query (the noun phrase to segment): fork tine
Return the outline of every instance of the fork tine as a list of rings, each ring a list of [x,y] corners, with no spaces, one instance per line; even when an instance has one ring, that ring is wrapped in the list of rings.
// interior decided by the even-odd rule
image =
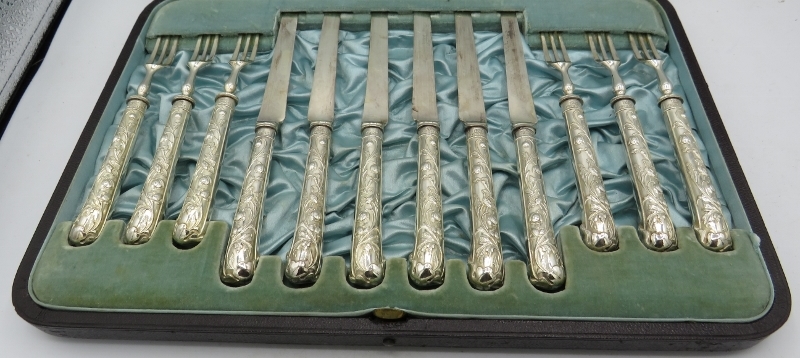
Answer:
[[[611,53],[611,56],[614,61],[619,61],[619,58],[612,40],[611,34],[610,33],[606,33],[606,38],[608,42],[609,49]]]
[[[248,51],[250,44],[252,35],[247,35],[245,39],[245,43],[240,56],[239,61],[243,61],[246,60]]]
[[[661,60],[660,54],[659,54],[658,50],[655,45],[650,34],[647,34],[647,38],[648,42],[649,43],[654,56],[656,60]]]
[[[604,43],[603,34],[599,33],[596,34],[596,35],[600,49],[600,53],[603,60],[608,60],[608,56]]]
[[[206,61],[206,59],[211,40],[211,36],[209,35],[205,35],[204,38],[204,45],[202,54],[200,55],[200,59],[204,61]]]
[[[195,47],[193,51],[192,55],[189,60],[190,61],[194,61],[197,59],[199,50],[203,38],[202,34],[201,36],[198,36]]]
[[[257,49],[259,40],[259,36],[257,33],[255,36],[254,34],[254,39],[253,43],[252,52],[249,61],[254,61],[257,53]]]
[[[147,64],[151,64],[154,63],[155,58],[159,48],[161,40],[161,37],[158,37],[157,36],[156,41],[150,56],[147,62]]]
[[[239,35],[234,49],[233,54],[231,58],[231,61],[237,61],[238,59],[240,47],[242,40],[243,35]]]
[[[595,61],[600,61],[602,60],[598,54],[595,44],[594,35],[591,33],[587,33],[588,40],[593,57],[594,57]]]
[[[556,45],[553,33],[550,33],[549,36],[551,46],[553,50],[553,56],[557,62],[563,62],[564,60],[563,58],[559,58],[558,48]]]
[[[172,45],[168,58],[161,64],[166,66],[171,65],[173,61],[177,51],[177,47],[180,40],[180,37],[176,36],[172,41]]]
[[[631,44],[632,51],[634,55],[637,60],[641,61],[644,59],[643,58],[638,47],[636,43],[636,38],[634,34],[629,32],[628,36]]]
[[[216,54],[220,35],[214,35],[213,37],[213,41],[211,50],[206,61],[212,61]]]
[[[158,59],[153,63],[161,64],[164,58],[167,51],[168,45],[169,47],[170,40],[168,37],[164,42],[162,49],[161,47],[160,54],[158,55]]]
[[[649,49],[644,40],[643,34],[639,34],[638,36],[639,44],[641,47],[645,57],[648,61],[652,59]]]
[[[540,36],[542,44],[543,52],[545,60],[548,63],[553,62],[551,58],[550,57],[547,45],[547,41],[546,41],[544,33],[540,32]]]
[[[564,57],[565,62],[571,62],[571,60],[566,49],[561,33],[559,33],[557,34],[562,53],[563,57]]]

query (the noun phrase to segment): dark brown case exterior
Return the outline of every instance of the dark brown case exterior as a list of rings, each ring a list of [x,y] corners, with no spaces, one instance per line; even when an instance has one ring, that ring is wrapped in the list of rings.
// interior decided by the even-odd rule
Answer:
[[[657,0],[666,12],[683,52],[691,74],[753,230],[761,239],[760,248],[774,286],[774,302],[767,314],[757,320],[747,323],[643,322],[459,319],[407,317],[401,320],[386,321],[370,316],[343,318],[286,316],[231,315],[156,313],[116,313],[55,310],[38,306],[29,295],[28,281],[35,260],[112,90],[118,80],[136,39],[153,8],[162,0],[157,0],[149,5],[139,17],[67,164],[20,265],[13,283],[12,300],[17,312],[22,318],[44,331],[58,336],[84,338],[278,343],[285,344],[315,344],[349,346],[376,345],[500,348],[651,350],[692,350],[715,351],[741,349],[752,346],[782,326],[789,317],[791,300],[788,284],[760,213],[686,35],[674,9],[666,0]]]

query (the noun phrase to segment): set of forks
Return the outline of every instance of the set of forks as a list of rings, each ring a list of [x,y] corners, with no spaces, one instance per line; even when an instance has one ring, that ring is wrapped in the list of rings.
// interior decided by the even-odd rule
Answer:
[[[562,253],[550,219],[535,138],[537,122],[516,14],[506,12],[500,16],[503,33],[510,116],[517,153],[529,263],[529,281],[547,292],[562,289],[566,276]],[[459,119],[465,124],[473,241],[468,276],[473,288],[490,291],[503,285],[503,262],[489,153],[488,130],[470,13],[455,13],[455,27],[458,64]],[[413,105],[419,143],[416,239],[409,261],[409,280],[419,287],[435,287],[444,281],[444,242],[439,157],[439,126],[433,68],[430,15],[414,14]],[[339,17],[334,14],[325,14],[308,117],[311,126],[310,145],[296,231],[287,258],[285,280],[295,285],[314,284],[320,272],[325,206],[325,185],[331,142]],[[383,129],[388,120],[387,23],[385,14],[373,14],[365,105],[362,123],[362,148],[349,281],[359,287],[375,287],[383,280],[384,259],[381,250],[381,152]],[[231,285],[245,285],[252,279],[258,259],[257,246],[273,141],[285,114],[287,89],[297,18],[291,15],[283,16],[244,184],[220,271],[222,281]],[[618,71],[621,62],[609,33],[586,33],[593,57],[611,73],[613,97],[610,103],[615,112],[625,146],[639,214],[640,239],[646,247],[655,251],[671,251],[679,247],[675,231],[636,111],[634,98],[626,94],[626,86]],[[597,157],[583,110],[583,101],[570,77],[571,60],[560,33],[540,33],[544,60],[561,73],[563,94],[559,102],[567,128],[582,210],[581,235],[587,248],[604,253],[618,248],[619,242]],[[675,93],[663,70],[663,61],[649,34],[630,33],[629,38],[635,57],[655,69],[663,96],[659,100],[689,196],[695,234],[702,245],[713,252],[733,249],[729,229],[682,105],[683,99]],[[235,92],[239,72],[256,58],[259,34],[239,35],[230,63],[231,72],[216,100],[191,183],[171,236],[178,247],[192,247],[203,239],[216,190],[230,121],[238,100]],[[195,77],[215,58],[220,35],[200,35],[188,63],[189,73],[179,95],[175,97],[140,196],[121,240],[128,245],[148,243],[164,213],[186,124],[195,103],[192,97]],[[147,72],[135,95],[129,97],[122,119],[87,198],[69,232],[69,243],[77,247],[95,242],[108,217],[147,105],[147,95],[154,74],[174,62],[178,37],[158,37],[145,67]]]

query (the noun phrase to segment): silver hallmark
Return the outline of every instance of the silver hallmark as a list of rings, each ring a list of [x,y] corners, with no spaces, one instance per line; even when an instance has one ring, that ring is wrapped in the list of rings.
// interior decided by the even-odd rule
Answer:
[[[418,169],[414,248],[409,257],[409,278],[415,284],[422,287],[440,285],[444,280],[444,244],[439,143],[439,122],[436,98],[435,79],[430,15],[426,13],[414,13],[414,45],[412,97],[412,117],[417,123],[418,147]]]
[[[162,134],[156,148],[152,164],[142,188],[140,196],[123,236],[123,242],[127,244],[142,244],[148,242],[159,221],[163,219],[169,196],[169,189],[172,185],[176,164],[178,159],[179,149],[184,137],[184,128],[194,106],[192,96],[194,92],[194,81],[199,70],[209,65],[215,56],[220,35],[202,35],[198,37],[194,51],[187,64],[189,68],[189,73],[181,89],[181,94],[175,97]]]
[[[502,286],[504,279],[504,269],[499,229],[499,221],[494,192],[488,141],[486,116],[471,17],[470,13],[459,12],[455,14],[459,119],[463,121],[466,130],[467,146],[468,173],[470,182],[470,207],[472,223],[472,238],[471,253],[468,259],[468,278],[472,286],[479,290],[492,290]]]
[[[118,193],[121,179],[126,170],[131,151],[135,142],[140,124],[149,105],[147,97],[154,74],[163,67],[171,65],[174,59],[179,39],[170,37],[158,37],[150,57],[145,65],[146,75],[137,89],[137,94],[130,96],[127,100],[127,107],[123,113],[117,129],[86,200],[71,227],[68,237],[68,242],[74,246],[89,245],[97,239],[111,211],[111,207]]]
[[[338,14],[324,14],[308,113],[310,125],[309,151],[306,163],[305,172],[295,233],[286,258],[287,262],[284,277],[290,282],[297,284],[312,283],[316,281],[321,271],[323,234],[324,230],[326,186],[332,135],[332,125],[334,118],[335,86],[337,63],[338,35],[340,19]]]
[[[654,68],[658,77],[662,96],[659,101],[675,151],[681,173],[687,190],[689,204],[693,215],[693,227],[696,237],[703,246],[709,250],[716,251],[727,251],[733,249],[733,244],[728,223],[723,214],[721,205],[711,179],[711,176],[703,160],[683,107],[683,99],[672,92],[672,85],[663,72],[663,62],[650,34],[628,34],[636,59]]]
[[[371,18],[370,43],[365,101],[362,119],[362,140],[357,193],[356,198],[351,261],[348,279],[354,285],[366,288],[377,286],[384,280],[385,263],[382,252],[381,226],[382,218],[382,156],[383,128],[387,124],[389,115],[388,98],[388,16],[384,13],[374,13]]]
[[[508,90],[508,102],[511,122],[517,149],[518,168],[528,249],[529,264],[529,281],[538,288],[549,291],[557,290],[563,287],[566,277],[561,250],[554,231],[548,207],[535,139],[535,128],[537,118],[522,47],[522,40],[515,13],[503,13],[501,18]]]
[[[657,174],[636,111],[633,98],[625,94],[625,86],[618,72],[620,61],[610,35],[606,33],[587,33],[589,44],[595,60],[605,66],[612,73],[612,86],[616,96],[612,98],[611,103],[615,111],[627,153],[628,166],[633,182],[640,218],[639,228],[643,244],[651,250],[660,251],[671,251],[678,247],[674,228]],[[605,44],[606,40],[610,51],[610,55],[606,52]]]
[[[584,243],[593,250],[600,251],[608,251],[616,249],[619,245],[612,213],[606,192],[595,149],[592,142],[583,109],[583,102],[580,97],[574,94],[574,85],[570,79],[568,71],[571,65],[570,59],[562,38],[561,34],[547,33],[540,33],[545,61],[550,65],[560,71],[563,81],[563,95],[560,99],[560,103],[567,127],[580,201],[583,211],[582,215],[581,230]],[[548,38],[552,49],[552,57],[548,47]]]
[[[285,116],[297,22],[297,15],[283,15],[280,22],[269,74],[256,126],[249,162],[242,185],[242,191],[235,211],[230,234],[220,267],[220,277],[223,282],[230,285],[242,285],[248,283],[253,277],[258,258],[257,247],[268,180],[274,139]]]
[[[177,219],[173,232],[173,242],[180,246],[192,246],[198,244],[203,238],[216,189],[219,176],[219,169],[227,138],[230,119],[235,109],[238,99],[235,94],[238,75],[242,68],[254,60],[256,56],[259,35],[240,35],[238,39],[230,61],[231,72],[224,85],[224,90],[216,96],[215,103],[207,130],[182,208]]]

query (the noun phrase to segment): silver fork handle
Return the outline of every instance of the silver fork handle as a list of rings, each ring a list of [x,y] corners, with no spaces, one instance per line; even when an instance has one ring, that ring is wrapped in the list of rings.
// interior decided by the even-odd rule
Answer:
[[[563,286],[566,278],[560,246],[556,239],[550,216],[544,188],[544,184],[536,147],[535,136],[535,129],[527,127],[521,127],[514,132],[517,151],[524,219],[528,244],[528,252],[530,263],[529,280],[535,286],[544,290],[556,290]]]
[[[593,250],[602,251],[609,251],[618,247],[618,240],[611,210],[608,200],[597,158],[596,152],[592,143],[582,107],[582,102],[578,96],[563,96],[560,103],[567,126],[575,173],[583,211],[583,219],[581,225],[584,243]]]
[[[240,285],[248,282],[252,279],[257,263],[257,242],[259,235],[263,210],[264,199],[268,182],[273,146],[276,130],[271,127],[262,126],[257,128],[253,142],[249,164],[243,181],[241,195],[234,216],[230,236],[226,248],[220,272],[222,282],[234,285]]]
[[[351,266],[348,278],[351,283],[363,287],[370,287],[377,286],[383,280],[385,263],[382,253],[381,231],[382,211],[382,203],[381,199],[382,189],[381,183],[382,177],[382,152],[383,130],[377,127],[367,127],[362,130],[362,141],[360,161],[360,169],[355,211],[355,217],[351,258]]]
[[[470,207],[472,223],[472,240],[471,253],[468,260],[469,271],[468,278],[473,287],[480,290],[492,290],[502,285],[504,278],[504,270],[497,209],[494,194],[487,129],[483,127],[476,126],[466,129],[467,145],[467,153],[470,193]]]
[[[682,175],[686,186],[693,215],[693,228],[700,243],[709,250],[716,251],[726,251],[732,249],[732,241],[728,223],[724,216],[707,168],[701,156],[683,107],[681,98],[674,95],[662,97],[660,105],[667,123],[668,131],[675,147],[676,154]]]
[[[211,206],[216,191],[219,174],[219,169],[225,146],[231,117],[233,113],[238,99],[234,95],[223,92],[218,95],[216,101],[208,127],[199,155],[195,171],[191,180],[182,209],[177,219],[173,234],[173,241],[177,244],[183,246],[195,245],[201,241],[204,235]]]
[[[314,125],[309,140],[309,148],[296,228],[291,247],[287,254],[287,265],[284,275],[287,280],[295,284],[311,283],[316,281],[320,274],[325,213],[325,207],[326,185],[330,151],[331,128],[325,125]]]
[[[440,169],[439,130],[437,126],[426,125],[418,128],[418,144],[419,142],[417,193],[415,243],[414,248],[409,258],[409,275],[412,281],[418,286],[428,286],[441,284],[444,279],[444,244]]]
[[[142,97],[136,96],[128,99],[127,105],[114,136],[87,198],[72,226],[68,236],[68,242],[74,246],[79,246],[91,244],[97,239],[109,215],[112,204],[118,194],[120,181],[127,166],[129,157],[137,136],[138,131],[148,105],[147,101]]]
[[[157,224],[163,217],[168,198],[169,189],[172,183],[180,146],[183,140],[185,125],[191,113],[193,106],[192,100],[177,98],[173,103],[167,122],[157,146],[150,170],[142,188],[142,192],[123,236],[123,242],[127,244],[142,244],[149,241]]]
[[[639,213],[641,238],[644,245],[652,250],[665,251],[676,249],[677,243],[675,231],[655,168],[635,109],[634,102],[629,96],[619,96],[612,100],[627,152],[628,166],[633,182]]]

